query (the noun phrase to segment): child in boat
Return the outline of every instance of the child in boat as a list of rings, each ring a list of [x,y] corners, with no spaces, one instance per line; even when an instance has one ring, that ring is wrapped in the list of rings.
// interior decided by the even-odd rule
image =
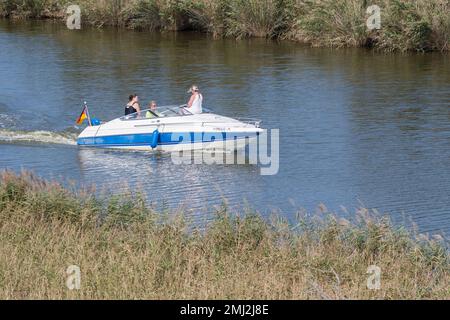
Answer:
[[[154,118],[155,116],[160,117],[160,115],[157,111],[157,106],[156,101],[151,101],[148,106],[150,110],[146,112],[146,118]]]

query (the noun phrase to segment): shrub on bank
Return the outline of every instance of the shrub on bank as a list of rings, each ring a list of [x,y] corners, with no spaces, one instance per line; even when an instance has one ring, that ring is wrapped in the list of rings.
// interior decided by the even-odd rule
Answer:
[[[354,47],[372,47],[386,51],[448,51],[450,39],[450,1],[446,0],[386,0],[366,1],[356,0],[334,1],[330,0],[310,1],[297,1],[295,18],[285,38],[293,39],[298,41],[310,43],[315,46]],[[369,31],[366,25],[367,16],[366,10],[369,4],[377,4],[381,9],[381,29]]]
[[[295,9],[297,13],[289,31],[286,37],[292,39],[303,42],[310,43],[315,46],[322,46],[324,45],[337,47],[346,46],[364,46],[367,37],[365,21],[366,17],[365,11],[366,7],[362,1],[356,0],[338,1],[326,0],[320,1],[299,1]]]
[[[390,299],[449,298],[450,280],[449,255],[441,239],[415,238],[405,230],[393,227],[387,219],[376,219],[365,209],[358,210],[355,223],[332,216],[323,205],[320,214],[313,218],[300,218],[294,225],[274,216],[269,222],[252,212],[239,217],[230,213],[226,206],[217,209],[216,218],[204,227],[192,224],[180,215],[159,214],[147,206],[142,197],[132,195],[95,197],[93,190],[70,190],[57,183],[45,181],[27,172],[18,175],[4,171],[0,177],[0,299],[30,298],[47,299],[79,298],[84,299],[321,299],[376,298]],[[81,267],[81,290],[69,291],[66,286],[66,268],[72,264]],[[371,264],[381,268],[381,290],[367,289],[368,268]]]
[[[450,39],[450,0],[349,0],[337,1],[327,0],[104,0],[79,0],[83,15],[83,23],[98,27],[107,26],[117,26],[143,30],[197,30],[211,33],[215,36],[244,37],[260,37],[288,39],[311,44],[315,46],[332,46],[336,47],[349,46],[368,46],[387,51],[426,51],[431,50],[448,51]],[[54,18],[61,19],[65,14],[65,8],[70,2],[66,0],[3,0],[0,4],[0,16],[12,18]],[[378,4],[382,10],[382,29],[371,31],[366,27],[367,6]]]

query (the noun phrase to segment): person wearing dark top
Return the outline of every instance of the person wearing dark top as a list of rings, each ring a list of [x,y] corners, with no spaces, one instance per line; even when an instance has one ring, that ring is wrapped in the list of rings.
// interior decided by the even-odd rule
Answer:
[[[139,97],[135,94],[129,96],[129,101],[125,108],[125,115],[128,115],[136,113],[140,113],[141,109],[140,108],[139,101]]]

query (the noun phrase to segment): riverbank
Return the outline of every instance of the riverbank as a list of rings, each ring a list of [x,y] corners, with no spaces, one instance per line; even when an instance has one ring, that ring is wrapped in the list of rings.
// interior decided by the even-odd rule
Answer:
[[[274,218],[270,224],[254,213],[241,218],[232,216],[225,208],[218,210],[216,219],[208,224],[205,229],[198,230],[179,215],[158,214],[138,196],[94,198],[92,190],[69,190],[54,182],[44,181],[29,173],[16,174],[9,172],[2,172],[0,180],[0,299],[121,299],[313,299],[378,298],[385,299],[448,298],[450,283],[449,255],[440,239],[417,239],[403,230],[392,227],[386,219],[370,218],[367,209],[357,213],[360,222],[356,224],[331,216],[324,207],[321,218],[302,218],[295,227]],[[67,268],[72,265],[80,266],[81,284],[80,290],[69,291],[66,286]],[[367,290],[368,268],[371,264],[381,268],[381,286],[379,290]]]
[[[450,47],[450,0],[442,0],[346,0],[341,1],[327,0],[320,1],[268,0],[126,0],[104,1],[80,0],[76,2],[82,9],[82,24],[98,27],[113,26],[141,30],[177,30],[195,30],[209,33],[217,37],[263,37],[284,40],[291,40],[316,46],[347,47],[367,47],[384,51],[435,51],[448,52]],[[7,0],[0,3],[0,16],[12,19],[53,19],[64,20],[66,7],[73,2],[65,0],[39,0],[31,1]],[[381,9],[381,29],[369,31],[365,23],[370,16],[366,12],[368,5],[378,4]]]

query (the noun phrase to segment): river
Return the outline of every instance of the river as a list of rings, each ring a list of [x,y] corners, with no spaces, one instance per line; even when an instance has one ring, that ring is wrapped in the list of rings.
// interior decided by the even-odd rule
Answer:
[[[127,190],[144,193],[156,207],[183,208],[195,219],[211,218],[211,208],[225,201],[233,212],[255,209],[266,217],[275,212],[291,219],[304,210],[314,213],[321,203],[339,215],[351,218],[358,207],[376,208],[381,214],[387,213],[396,224],[416,225],[421,232],[450,234],[450,58],[443,54],[388,54],[359,49],[328,49],[312,48],[289,42],[278,42],[262,39],[239,40],[224,39],[216,40],[199,33],[151,33],[112,29],[71,31],[59,23],[0,21],[0,169],[31,170],[44,177],[78,185],[96,185],[101,192],[123,193]],[[220,114],[235,117],[253,117],[262,119],[264,128],[280,130],[280,170],[275,176],[262,176],[257,165],[174,165],[169,155],[109,150],[79,149],[74,143],[79,130],[73,126],[85,99],[93,115],[105,121],[121,116],[129,94],[137,92],[144,101],[157,100],[160,105],[183,104],[187,99],[186,90],[193,83],[199,84],[204,95],[206,106]]]

